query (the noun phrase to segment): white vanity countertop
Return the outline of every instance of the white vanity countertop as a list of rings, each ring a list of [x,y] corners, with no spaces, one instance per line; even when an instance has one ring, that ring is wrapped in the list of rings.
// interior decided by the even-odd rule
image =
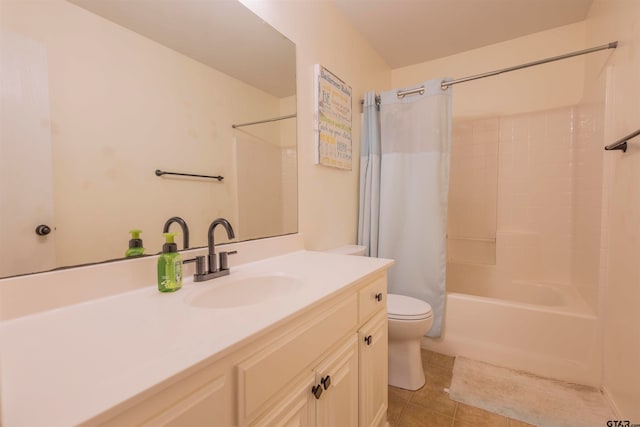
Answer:
[[[230,347],[325,298],[365,276],[389,268],[392,260],[338,255],[318,252],[300,251],[234,267],[229,276],[198,283],[186,279],[181,291],[167,294],[158,292],[156,285],[137,290],[16,319],[0,323],[0,368],[2,419],[4,426],[69,426],[86,421],[201,362],[214,357]],[[302,279],[305,284],[298,291],[254,305],[225,309],[200,308],[190,305],[187,300],[210,288],[241,277],[274,273],[281,273]]]

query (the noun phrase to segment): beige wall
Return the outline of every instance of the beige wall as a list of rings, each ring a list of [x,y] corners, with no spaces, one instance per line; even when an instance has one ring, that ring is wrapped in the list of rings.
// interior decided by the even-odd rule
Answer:
[[[51,113],[50,123],[54,163],[54,202],[58,266],[122,257],[127,247],[129,229],[142,227],[146,253],[157,253],[161,247],[163,222],[171,216],[181,216],[189,223],[193,247],[206,245],[206,231],[212,219],[223,215],[236,225],[238,218],[235,197],[235,182],[231,179],[221,182],[157,178],[153,172],[158,168],[171,171],[234,176],[232,143],[235,136],[247,134],[280,145],[280,125],[276,124],[233,130],[231,124],[278,116],[282,108],[280,99],[230,77],[135,33],[62,0],[3,1],[0,21],[3,29],[17,33],[43,45],[48,55]],[[295,101],[285,107],[295,112]]]
[[[244,4],[293,41],[297,48],[298,110],[298,150],[299,218],[299,231],[304,234],[306,248],[321,250],[345,244],[355,243],[357,235],[360,119],[360,101],[367,90],[384,90],[390,87],[391,70],[365,41],[350,25],[330,1],[279,1],[241,0]],[[314,164],[313,123],[313,64],[321,64],[352,86],[353,126],[353,171],[343,171],[320,166]]]
[[[580,101],[583,89],[583,76],[584,56],[512,72],[467,83],[453,85],[453,119],[514,114],[574,105]],[[394,88],[413,86],[425,80],[438,77],[461,78],[541,59],[585,48],[585,23],[581,22],[545,31],[427,62],[392,70],[392,84]]]
[[[638,260],[640,249],[640,139],[630,140],[628,153],[612,152],[604,154],[604,195],[605,199],[603,253],[607,262],[602,271],[605,285],[601,291],[607,296],[601,300],[605,313],[604,342],[604,388],[619,410],[622,419],[629,419],[636,423],[640,422],[640,370],[638,364],[640,357],[640,270]],[[601,58],[590,57],[586,64],[587,81],[606,80],[607,92],[605,103],[606,117],[604,135],[606,144],[637,130],[640,124],[640,4],[637,0],[594,0],[587,21],[587,39],[590,44],[619,40],[619,46],[606,62]]]

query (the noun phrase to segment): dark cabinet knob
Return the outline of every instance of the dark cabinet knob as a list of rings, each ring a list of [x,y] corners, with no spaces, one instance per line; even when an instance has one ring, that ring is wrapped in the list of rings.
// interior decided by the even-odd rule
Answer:
[[[321,383],[326,391],[327,388],[328,389],[331,384],[331,379],[329,375],[327,375],[327,376],[321,379]]]
[[[381,293],[377,293],[375,296],[376,301],[381,302],[383,298],[383,294]]]
[[[316,399],[319,399],[323,392],[323,387],[319,384],[312,387],[312,393]]]
[[[372,343],[372,337],[373,336],[369,335],[364,338],[364,342],[368,345],[371,345]]]
[[[35,231],[37,235],[42,236],[48,235],[51,231],[51,229],[49,226],[42,224],[36,227]]]

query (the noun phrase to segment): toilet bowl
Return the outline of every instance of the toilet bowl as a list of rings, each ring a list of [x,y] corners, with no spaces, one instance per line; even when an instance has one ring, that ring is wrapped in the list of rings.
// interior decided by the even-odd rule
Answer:
[[[407,296],[392,294],[387,294],[388,327],[388,381],[389,385],[409,390],[416,390],[425,385],[425,376],[421,356],[421,339],[430,329],[433,323],[433,316],[431,306],[426,302]]]
[[[416,390],[425,385],[425,376],[421,356],[421,339],[430,329],[433,323],[433,316],[431,306],[426,302],[407,296],[392,294],[387,294],[388,331],[388,381],[389,385],[409,390]],[[328,252],[360,256],[365,255],[365,246],[350,245],[336,248]]]

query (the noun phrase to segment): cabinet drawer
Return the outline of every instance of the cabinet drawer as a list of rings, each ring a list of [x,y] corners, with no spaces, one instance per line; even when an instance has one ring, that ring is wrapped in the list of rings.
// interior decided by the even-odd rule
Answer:
[[[386,310],[387,290],[386,276],[382,276],[371,283],[359,291],[358,295],[359,301],[359,323],[361,324],[367,320],[379,310],[383,309]]]
[[[299,327],[276,340],[253,356],[237,365],[238,381],[238,418],[240,425],[244,425],[259,413],[265,403],[279,390],[307,369],[311,370],[311,363],[328,350],[350,331],[354,331],[357,326],[357,297],[354,293],[329,309],[308,320]]]

